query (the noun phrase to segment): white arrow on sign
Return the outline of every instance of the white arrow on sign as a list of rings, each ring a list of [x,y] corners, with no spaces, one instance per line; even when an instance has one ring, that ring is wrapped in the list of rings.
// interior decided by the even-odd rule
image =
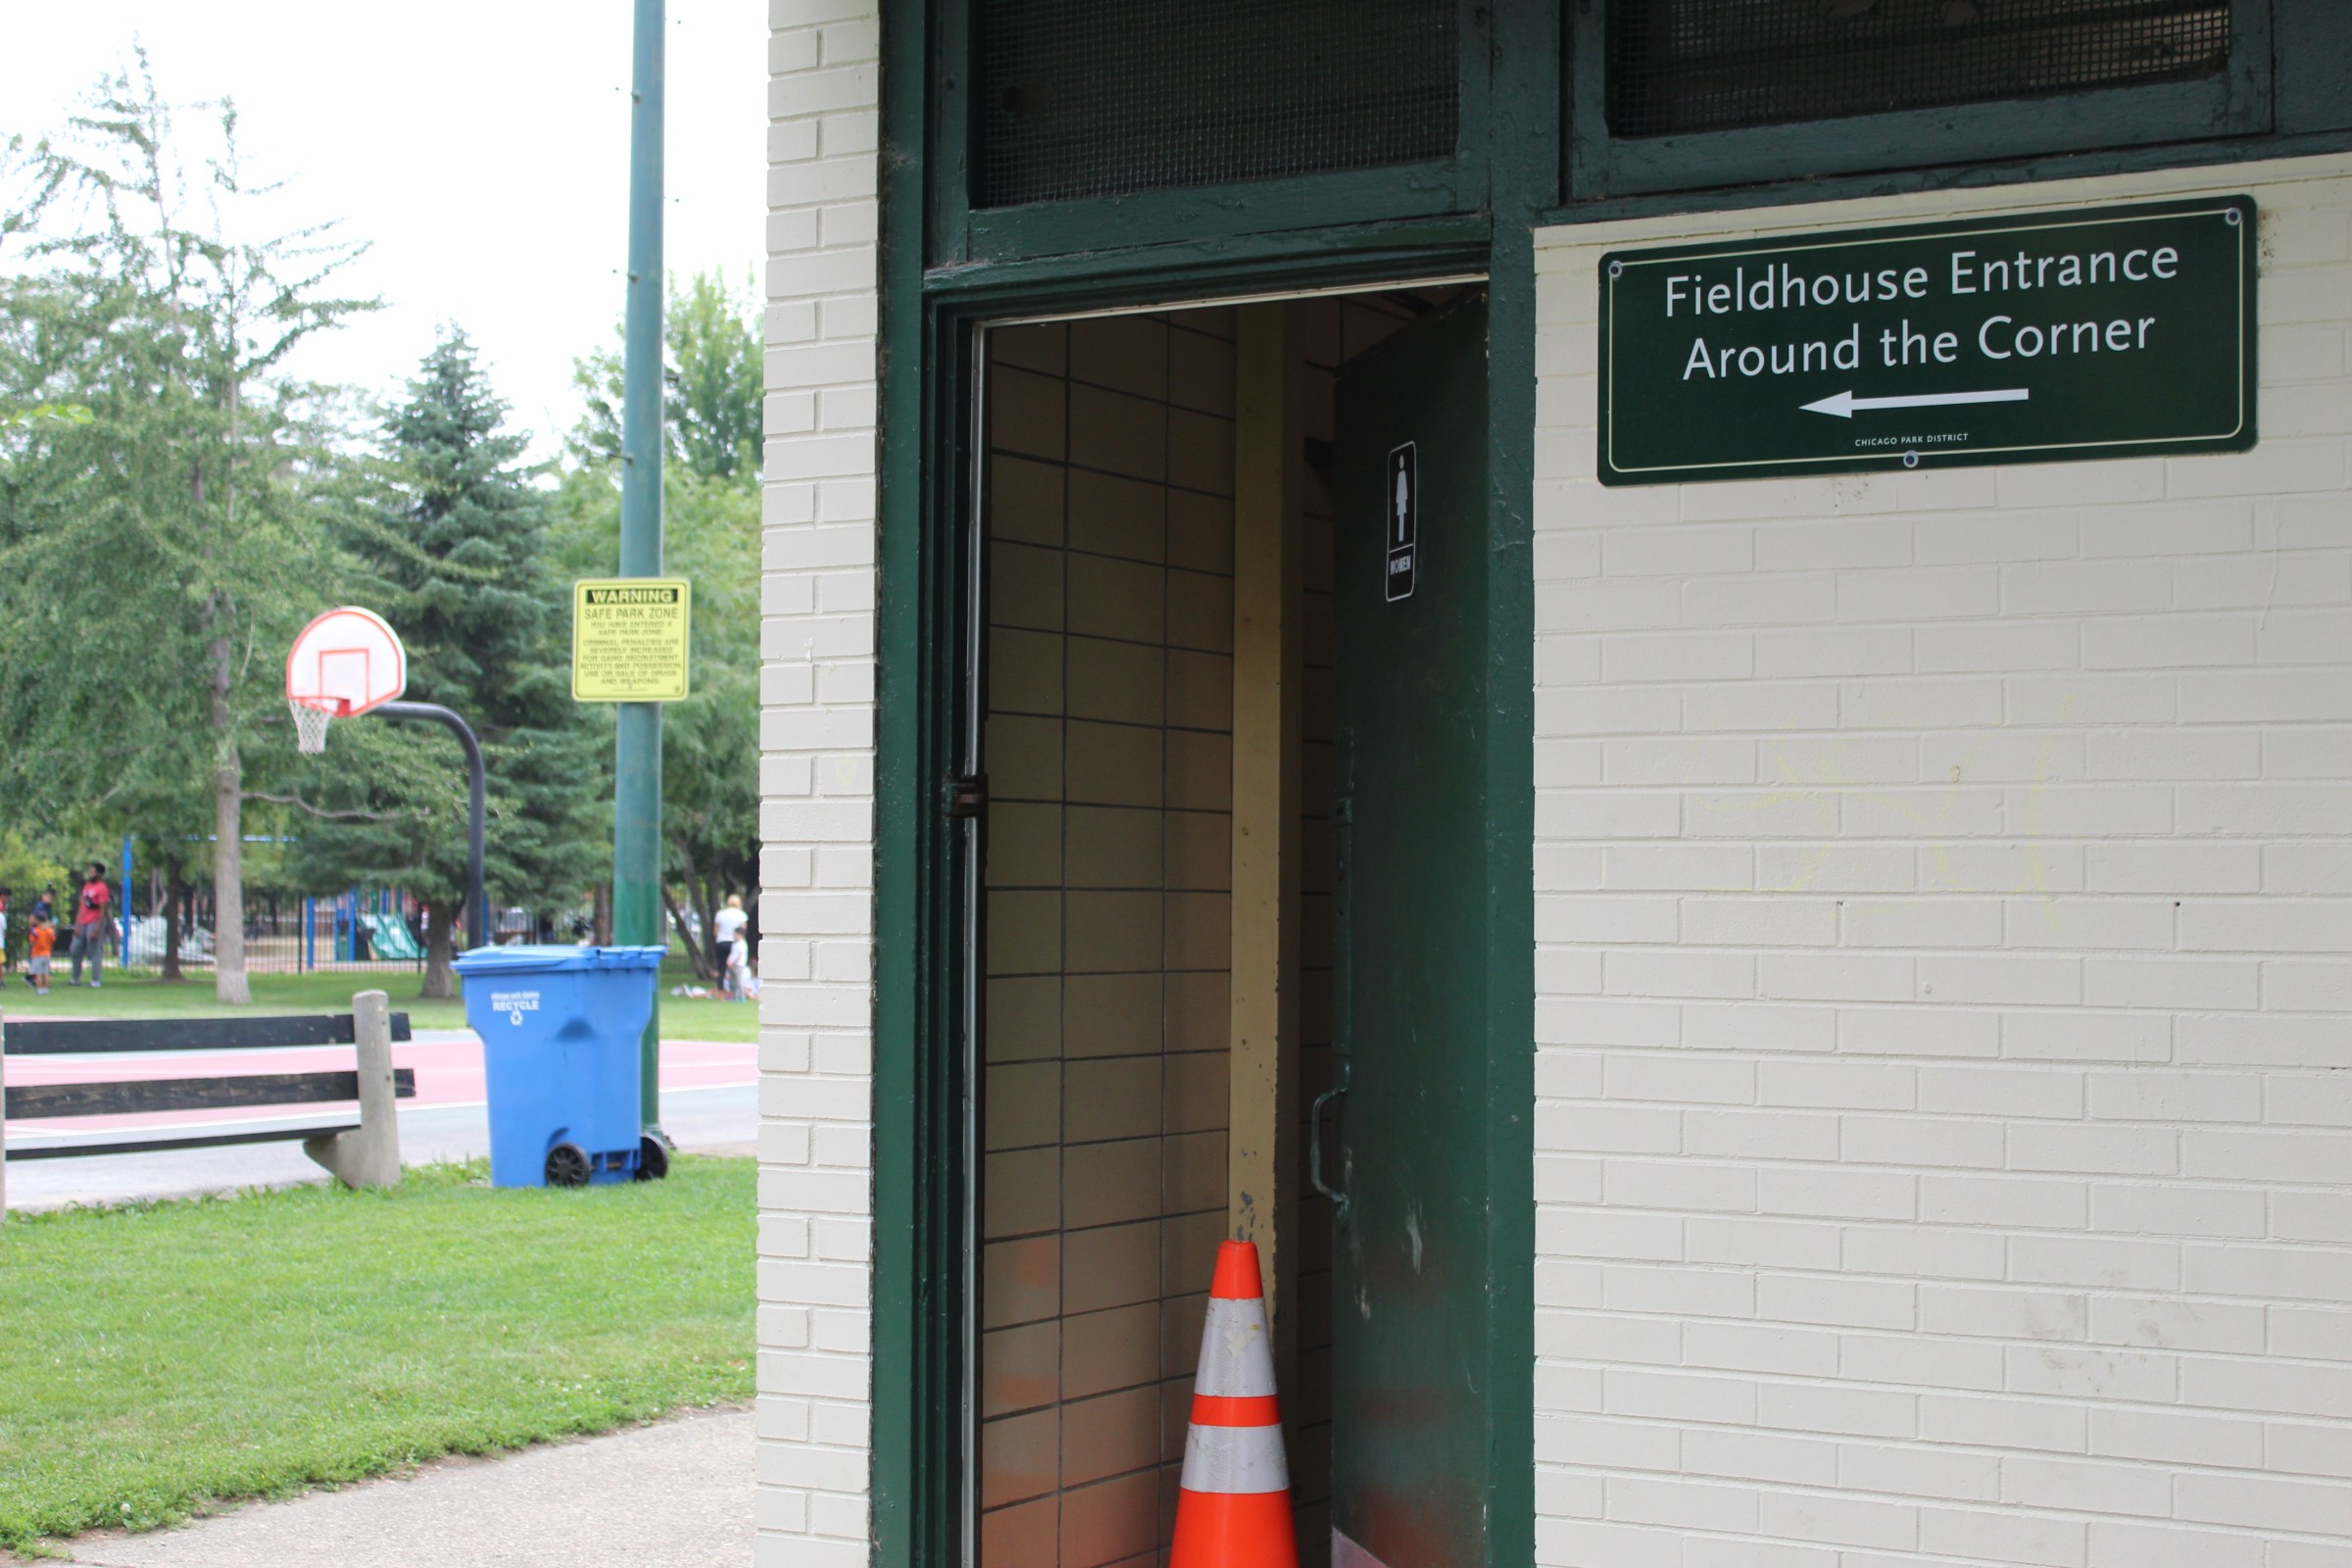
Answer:
[[[2014,388],[1978,391],[1877,397],[1859,397],[1846,390],[1802,406],[1803,411],[1849,418],[1858,411],[2028,401],[2031,389]]]

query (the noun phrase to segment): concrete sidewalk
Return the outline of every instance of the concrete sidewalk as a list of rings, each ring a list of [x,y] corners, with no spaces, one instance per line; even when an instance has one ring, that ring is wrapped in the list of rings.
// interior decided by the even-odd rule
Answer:
[[[460,1458],[437,1462],[408,1478],[374,1481],[275,1503],[252,1504],[176,1529],[136,1535],[95,1534],[72,1542],[70,1561],[111,1568],[571,1568],[590,1562],[625,1563],[636,1568],[745,1568],[751,1561],[754,1534],[753,1413],[738,1410],[697,1414],[608,1436],[539,1446],[498,1459]]]

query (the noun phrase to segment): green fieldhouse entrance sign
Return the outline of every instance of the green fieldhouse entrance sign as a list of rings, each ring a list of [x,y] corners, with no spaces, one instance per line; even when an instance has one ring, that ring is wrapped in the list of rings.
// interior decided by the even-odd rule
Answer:
[[[2255,443],[2254,203],[2230,198],[1615,253],[1601,262],[1599,478],[1613,484],[2246,449]]]

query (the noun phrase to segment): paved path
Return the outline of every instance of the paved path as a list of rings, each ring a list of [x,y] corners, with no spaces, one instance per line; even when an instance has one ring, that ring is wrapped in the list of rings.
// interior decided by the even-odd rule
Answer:
[[[136,1535],[92,1534],[71,1543],[72,1562],[114,1568],[576,1568],[593,1563],[626,1564],[630,1568],[748,1568],[754,1540],[753,1415],[745,1410],[689,1416],[610,1436],[541,1446],[496,1460],[455,1459],[430,1465],[410,1478],[371,1482],[281,1502],[250,1505],[174,1530]]]

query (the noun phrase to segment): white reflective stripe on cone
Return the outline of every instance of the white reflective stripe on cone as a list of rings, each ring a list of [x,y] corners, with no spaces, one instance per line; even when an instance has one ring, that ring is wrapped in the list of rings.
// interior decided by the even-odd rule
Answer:
[[[1243,1299],[1212,1298],[1208,1300],[1201,1353],[1195,1381],[1195,1393],[1217,1396],[1271,1396],[1277,1394],[1261,1298]]]
[[[1234,1427],[1193,1424],[1189,1429],[1181,1485],[1187,1491],[1210,1494],[1252,1494],[1288,1491],[1289,1483],[1280,1425]]]

